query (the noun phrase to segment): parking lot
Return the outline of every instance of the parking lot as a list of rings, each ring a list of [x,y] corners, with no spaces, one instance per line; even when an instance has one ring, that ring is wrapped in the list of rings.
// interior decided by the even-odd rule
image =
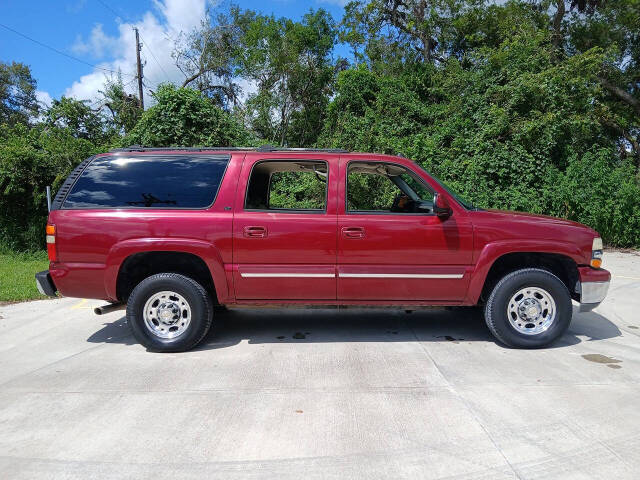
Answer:
[[[98,317],[91,310],[103,302],[68,298],[0,306],[0,478],[257,478],[518,478],[523,479],[638,478],[640,455],[640,255],[607,252],[604,264],[614,274],[608,299],[592,313],[575,313],[569,332],[553,347],[535,351],[504,348],[492,339],[479,313],[470,309],[404,311],[380,309],[302,309],[236,310],[217,315],[213,330],[197,350],[178,354],[149,353],[133,341],[121,311]]]

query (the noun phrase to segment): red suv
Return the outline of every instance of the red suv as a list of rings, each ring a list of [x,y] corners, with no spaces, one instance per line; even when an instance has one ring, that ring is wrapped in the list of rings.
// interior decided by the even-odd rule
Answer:
[[[601,268],[602,240],[594,230],[574,222],[545,216],[476,208],[412,161],[403,157],[332,150],[197,148],[152,149],[133,146],[97,155],[82,162],[62,185],[53,202],[46,229],[50,269],[35,276],[42,293],[107,300],[110,304],[101,311],[126,307],[127,320],[136,339],[147,348],[160,351],[183,351],[196,346],[209,330],[217,306],[280,304],[397,306],[405,309],[434,305],[483,306],[487,326],[499,341],[515,347],[541,347],[560,337],[571,322],[573,298],[586,311],[598,305],[607,293],[611,274]]]

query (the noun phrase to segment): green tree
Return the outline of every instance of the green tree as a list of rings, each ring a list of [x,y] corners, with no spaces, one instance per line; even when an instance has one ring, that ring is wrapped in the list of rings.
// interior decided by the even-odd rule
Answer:
[[[341,39],[351,45],[357,59],[384,65],[411,62],[443,62],[451,55],[455,33],[455,20],[465,11],[483,3],[482,0],[376,0],[370,1],[356,0],[347,4],[341,27]]]
[[[123,140],[123,144],[136,144],[155,147],[176,146],[229,146],[248,145],[256,141],[237,119],[196,90],[185,88],[177,88],[169,83],[160,86],[154,94],[155,104],[144,112],[133,130]]]
[[[105,119],[100,110],[93,110],[87,101],[79,101],[68,97],[62,96],[60,100],[54,99],[51,105],[46,111],[44,115],[44,123],[49,126],[68,130],[70,134],[77,138],[85,139],[97,143],[103,143],[113,132],[106,123]]]
[[[590,15],[581,15],[574,13],[567,28],[568,35],[567,48],[568,54],[575,54],[587,51],[595,47],[599,47],[608,52],[602,65],[597,77],[606,98],[601,106],[601,121],[619,141],[619,151],[622,157],[628,157],[634,161],[640,173],[640,34],[640,0],[619,0],[617,1],[598,2],[597,9],[593,9]]]
[[[17,123],[28,123],[38,115],[39,108],[38,102],[36,96],[36,81],[31,75],[30,68],[22,63],[12,62],[10,63],[0,62],[0,124],[5,123],[13,125]]]
[[[176,65],[185,76],[181,86],[194,88],[211,98],[220,106],[224,108],[237,105],[239,101],[240,88],[235,73],[236,65],[236,52],[243,33],[243,22],[239,21],[243,16],[242,12],[236,7],[231,7],[229,12],[220,11],[215,15],[208,13],[202,21],[200,26],[187,34],[181,34],[177,41],[172,55],[176,61]]]
[[[321,9],[305,14],[301,22],[295,22],[289,19],[258,15],[253,12],[236,13],[235,22],[243,25],[244,33],[237,53],[239,66],[237,73],[257,86],[257,91],[249,96],[246,106],[252,127],[261,138],[278,145],[301,146],[314,144],[320,129],[331,90],[335,66],[332,62],[330,54],[335,42],[336,30],[331,16]]]
[[[134,128],[142,113],[139,99],[134,95],[126,93],[121,76],[119,76],[115,79],[108,80],[105,84],[104,90],[100,92],[102,94],[104,107],[109,111],[113,125],[118,133],[128,133]]]

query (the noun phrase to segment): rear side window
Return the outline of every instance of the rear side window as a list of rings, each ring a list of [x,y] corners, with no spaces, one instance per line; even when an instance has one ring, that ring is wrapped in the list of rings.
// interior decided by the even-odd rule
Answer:
[[[256,163],[252,169],[246,194],[245,209],[250,210],[270,210],[284,212],[297,212],[301,211],[314,212],[323,212],[326,208],[328,167],[326,162],[310,160],[268,160]]]
[[[67,196],[63,204],[63,209],[99,208],[205,208],[211,205],[215,198],[229,160],[229,156],[179,155],[109,156],[97,158],[88,165]]]

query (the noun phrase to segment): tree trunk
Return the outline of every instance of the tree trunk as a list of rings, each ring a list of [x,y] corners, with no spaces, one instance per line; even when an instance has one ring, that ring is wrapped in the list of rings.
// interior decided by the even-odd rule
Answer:
[[[562,23],[564,16],[566,12],[565,4],[565,0],[556,0],[556,12],[553,18],[552,27],[553,29],[551,41],[555,52],[556,58],[562,50],[563,37],[562,30]]]
[[[611,83],[606,79],[602,77],[598,77],[597,79],[602,86],[620,100],[621,100],[632,108],[636,114],[636,115],[640,116],[640,100],[631,95],[630,93],[619,87]]]
[[[286,104],[286,100],[285,100],[281,109],[281,132],[280,147],[284,147],[286,136],[286,112],[287,108]]]

